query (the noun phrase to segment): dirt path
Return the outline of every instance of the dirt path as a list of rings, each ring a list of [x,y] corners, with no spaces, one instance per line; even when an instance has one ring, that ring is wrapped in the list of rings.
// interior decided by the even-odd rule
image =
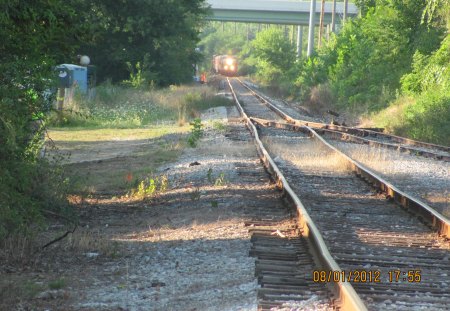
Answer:
[[[153,198],[141,199],[109,196],[104,194],[87,197],[74,197],[80,216],[81,226],[65,240],[50,247],[26,263],[15,265],[10,263],[1,273],[2,302],[0,306],[7,310],[256,310],[256,293],[257,283],[254,277],[254,259],[248,257],[250,246],[249,236],[243,222],[250,217],[257,199],[278,198],[280,194],[276,191],[259,163],[253,143],[244,125],[229,121],[224,115],[226,108],[208,112],[207,129],[197,148],[186,148],[176,161],[160,166],[156,174],[167,176],[168,190]],[[46,238],[57,235],[62,229],[56,225],[46,230]],[[256,177],[248,179],[238,166],[259,172]],[[90,169],[98,158],[93,161],[78,163],[77,170]],[[228,109],[228,117],[236,121],[237,113],[234,109]],[[215,125],[216,116],[221,120],[222,126]],[[129,154],[129,149],[122,152]],[[120,165],[120,158],[115,163]]]

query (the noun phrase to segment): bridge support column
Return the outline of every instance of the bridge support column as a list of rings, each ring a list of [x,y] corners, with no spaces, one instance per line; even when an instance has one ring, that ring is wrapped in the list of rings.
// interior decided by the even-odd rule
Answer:
[[[315,22],[316,0],[311,0],[310,11],[309,25],[308,40],[307,56],[310,57],[312,54],[314,50],[314,28]]]
[[[335,33],[335,23],[336,7],[336,0],[333,0],[332,13],[332,17],[331,32]]]
[[[297,56],[299,59],[302,55],[303,41],[303,27],[304,26],[301,25],[297,26]]]
[[[344,0],[344,5],[343,20],[343,24],[347,21],[348,7],[348,0]]]

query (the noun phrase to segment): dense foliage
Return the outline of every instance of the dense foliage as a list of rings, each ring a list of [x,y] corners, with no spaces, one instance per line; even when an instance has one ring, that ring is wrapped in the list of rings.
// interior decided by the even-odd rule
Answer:
[[[251,65],[256,74],[254,75],[260,82],[274,86],[304,103],[314,106],[331,107],[336,110],[346,110],[358,115],[364,115],[375,120],[377,126],[385,126],[388,130],[414,138],[446,144],[450,144],[450,109],[449,94],[450,90],[448,73],[450,61],[449,56],[450,0],[359,0],[355,2],[361,10],[361,16],[345,23],[337,34],[332,34],[329,41],[310,58],[304,57],[294,62],[294,52],[288,39],[279,26],[273,26],[258,33],[255,40],[239,46],[241,63]],[[210,31],[202,42],[210,42],[211,33],[220,41],[218,35],[223,33],[218,28],[217,32]],[[391,114],[384,113],[384,109],[390,109]],[[245,33],[235,35],[243,37]]]
[[[41,123],[37,121],[48,108],[52,98],[47,91],[51,86],[52,65],[65,59],[65,55],[74,54],[77,44],[86,32],[75,12],[77,1],[0,1],[0,36],[2,44],[0,46],[0,196],[0,238],[17,230],[24,229],[29,224],[41,218],[43,209],[61,212],[61,187],[64,183],[63,176],[55,169],[50,170],[49,164],[38,157],[41,144],[42,128]]]
[[[363,11],[363,16],[346,24],[339,34],[333,37],[325,48],[319,50],[316,56],[311,59],[301,61],[304,70],[297,82],[300,91],[297,95],[304,100],[310,100],[310,90],[319,85],[326,83],[334,99],[330,104],[342,109],[375,114],[376,126],[385,126],[388,130],[417,139],[426,140],[438,143],[449,144],[450,128],[449,74],[450,52],[448,25],[450,2],[446,0],[440,0],[438,8],[432,5],[437,1],[413,0],[390,0],[388,1],[360,1]],[[305,78],[315,71],[315,79]],[[386,107],[390,114],[382,112]],[[311,64],[316,64],[311,71]]]
[[[140,69],[148,80],[158,84],[178,83],[189,79],[192,74],[192,63],[196,56],[197,29],[205,11],[202,0],[177,1],[173,0],[134,0],[112,1],[56,0],[50,1],[0,0],[0,212],[0,238],[17,232],[42,219],[43,214],[67,215],[64,206],[64,188],[66,184],[63,173],[54,165],[39,157],[45,127],[43,122],[55,98],[51,91],[55,87],[53,67],[61,63],[76,63],[76,54],[89,54],[94,64],[98,66],[100,79],[112,78],[117,81],[128,77],[130,70],[140,63]]]
[[[198,40],[198,29],[207,11],[203,8],[205,0],[127,0],[119,1],[98,0],[90,2],[88,9],[89,20],[94,22],[94,35],[82,45],[81,51],[90,56],[94,64],[98,66],[101,81],[110,77],[114,82],[125,80],[128,76],[130,67],[134,68],[139,62],[146,80],[153,83],[163,85],[185,82],[192,78],[192,64],[196,62],[200,55],[194,51]]]
[[[281,79],[292,67],[295,61],[295,48],[286,38],[282,30],[274,27],[257,34],[255,40],[253,40],[250,47],[252,58],[255,60],[254,63],[257,70],[257,75],[259,79],[266,83],[272,83]]]

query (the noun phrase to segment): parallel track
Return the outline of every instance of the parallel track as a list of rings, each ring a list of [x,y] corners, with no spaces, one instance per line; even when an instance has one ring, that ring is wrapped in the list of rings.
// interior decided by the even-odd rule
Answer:
[[[260,155],[268,170],[273,173],[280,186],[297,208],[299,217],[299,227],[309,243],[319,265],[325,270],[340,271],[348,277],[350,272],[358,271],[366,275],[371,275],[372,282],[328,282],[334,289],[343,309],[363,310],[367,307],[372,310],[383,310],[387,309],[410,310],[411,308],[445,310],[450,303],[450,292],[448,288],[448,277],[450,273],[450,254],[448,240],[438,235],[435,230],[444,236],[449,236],[449,224],[430,208],[415,200],[361,168],[357,167],[351,159],[342,156],[357,174],[371,181],[379,190],[386,191],[389,196],[414,212],[419,213],[425,222],[434,227],[435,232],[416,219],[415,214],[407,213],[392,201],[386,201],[385,196],[371,192],[370,187],[360,179],[348,173],[337,173],[320,168],[300,167],[293,166],[289,161],[283,161],[283,155],[277,155],[277,163],[281,165],[281,171],[260,142],[259,137],[264,137],[264,141],[272,142],[269,146],[275,154],[278,149],[272,146],[282,143],[296,147],[296,153],[309,153],[311,142],[327,145],[322,138],[309,128],[296,126],[299,132],[260,127],[259,132],[249,118],[246,123],[255,137]],[[240,93],[239,97],[245,102],[245,110],[254,117],[276,119],[267,106],[257,102],[242,86],[235,84]],[[324,156],[338,152],[331,145]],[[235,95],[239,109],[245,118],[248,118]],[[411,270],[412,277],[413,282],[406,281]],[[298,200],[297,194],[301,195],[302,201]],[[420,269],[420,283],[417,274]],[[397,280],[396,272],[401,271]]]
[[[264,95],[259,93],[239,79],[236,79],[241,85],[247,89],[265,105],[276,114],[276,119],[272,113],[272,120],[284,120],[296,126],[307,126],[315,129],[319,134],[350,141],[393,149],[439,160],[450,161],[450,147],[417,141],[399,136],[383,133],[368,129],[342,126],[317,122],[307,121],[296,119],[291,117],[268,100]],[[268,112],[262,115],[256,116],[257,118],[268,119],[269,113]]]
[[[258,310],[282,309],[282,310],[295,308],[300,306],[304,309],[313,310],[318,308],[323,311],[336,309],[332,293],[327,289],[326,284],[315,283],[308,277],[313,270],[318,268],[315,264],[306,239],[299,232],[298,225],[295,219],[296,211],[291,205],[283,203],[281,193],[276,197],[269,193],[263,194],[258,190],[254,190],[254,203],[247,207],[249,219],[244,222],[251,237],[252,247],[249,254],[255,258],[255,274],[261,287],[258,291]],[[257,185],[264,176],[264,169],[256,163],[239,163],[235,168],[240,177],[240,181],[249,185]],[[253,140],[249,132],[244,130],[239,119],[234,119],[228,126],[227,139],[239,142]]]

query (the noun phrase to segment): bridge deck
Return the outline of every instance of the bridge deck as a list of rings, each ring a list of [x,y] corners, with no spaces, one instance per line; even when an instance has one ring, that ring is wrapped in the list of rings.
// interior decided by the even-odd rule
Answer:
[[[212,10],[213,15],[209,17],[210,20],[243,22],[266,23],[300,25],[307,25],[309,21],[310,1],[280,0],[208,0]],[[325,2],[325,9],[324,24],[331,23],[332,2]],[[336,4],[336,13],[337,15],[336,22],[339,22],[344,13],[344,4],[341,2]],[[348,17],[358,15],[358,8],[353,4],[348,3]],[[320,1],[317,1],[316,8],[316,24],[319,24],[320,6]]]

